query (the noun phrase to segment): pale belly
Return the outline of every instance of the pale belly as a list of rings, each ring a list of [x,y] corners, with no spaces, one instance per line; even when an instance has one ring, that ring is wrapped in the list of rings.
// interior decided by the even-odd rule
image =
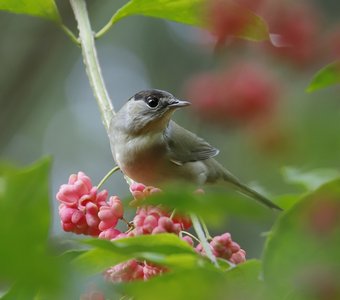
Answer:
[[[192,162],[188,162],[180,165],[173,162],[167,157],[167,150],[165,145],[162,141],[162,136],[157,135],[131,139],[128,139],[124,136],[114,137],[117,139],[111,141],[112,151],[116,161],[123,173],[133,180],[144,184],[161,187],[166,183],[176,181],[188,182],[200,186],[206,182],[207,178],[207,167],[203,161]]]

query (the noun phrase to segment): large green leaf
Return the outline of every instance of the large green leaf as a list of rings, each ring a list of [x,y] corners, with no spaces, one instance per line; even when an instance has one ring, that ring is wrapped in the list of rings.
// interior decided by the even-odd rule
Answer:
[[[209,27],[204,16],[204,11],[206,4],[206,0],[152,0],[154,1],[146,0],[131,0],[114,14],[109,24],[105,27],[104,31],[118,21],[126,17],[134,15],[142,15],[152,17],[165,19],[189,25],[203,27]],[[246,13],[248,22],[246,28],[238,34],[238,37],[251,40],[258,41],[267,40],[269,37],[268,29],[265,21],[244,7],[244,15]],[[240,7],[235,8],[234,4],[230,4],[230,10],[237,10],[239,13]],[[98,34],[101,35],[100,31]]]
[[[340,179],[326,184],[307,196],[283,214],[273,229],[266,244],[263,262],[264,278],[271,291],[271,299],[285,299],[289,294],[289,299],[339,299],[340,293],[340,259],[339,255],[340,251]]]
[[[42,287],[47,290],[54,288],[59,281],[60,264],[48,252],[48,235],[51,215],[50,208],[48,186],[49,188],[49,179],[50,159],[44,159],[29,167],[24,169],[18,169],[6,167],[0,170],[0,239],[1,243],[0,252],[0,278],[10,284],[15,283],[12,290],[9,294],[36,293]]]
[[[203,266],[198,266],[197,268],[168,273],[154,278],[146,282],[136,282],[131,284],[127,284],[123,289],[126,294],[138,300],[156,300],[160,299],[165,300],[184,300],[193,299],[197,300],[216,299],[226,299],[221,296],[221,291],[224,283],[225,283],[222,271],[211,267],[207,265]]]
[[[336,61],[326,66],[317,72],[311,82],[307,88],[307,92],[313,92],[320,89],[325,88],[331,85],[338,84],[340,84],[340,61]]]
[[[155,235],[147,235],[125,238],[112,241],[97,239],[86,240],[85,243],[92,246],[93,248],[83,254],[79,255],[74,261],[74,264],[84,270],[84,272],[91,274],[100,272],[111,266],[133,258],[145,259],[170,266],[178,266],[178,267],[196,264],[201,257],[194,252],[193,248],[174,234],[159,234]]]
[[[0,10],[10,11],[9,12],[21,14],[26,14],[41,17],[54,21],[60,21],[60,17],[56,6],[54,0],[0,0]]]
[[[260,271],[260,264],[256,261],[249,261],[225,272],[220,269],[215,268],[211,265],[207,264],[195,267],[190,269],[178,270],[155,278],[146,282],[137,282],[123,286],[123,291],[127,294],[134,297],[139,300],[147,299],[150,300],[163,298],[164,300],[171,299],[182,300],[193,299],[197,300],[216,299],[261,299],[259,296],[262,289],[262,284],[259,279]]]
[[[250,260],[241,264],[225,273],[225,280],[223,292],[224,299],[241,299],[264,300],[264,283],[261,279],[261,263],[257,260]]]

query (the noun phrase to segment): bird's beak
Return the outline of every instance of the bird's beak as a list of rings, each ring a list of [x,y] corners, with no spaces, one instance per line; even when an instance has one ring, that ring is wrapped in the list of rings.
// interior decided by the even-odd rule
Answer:
[[[168,107],[174,108],[178,108],[187,106],[191,105],[191,103],[187,101],[177,99],[173,99],[169,104]]]

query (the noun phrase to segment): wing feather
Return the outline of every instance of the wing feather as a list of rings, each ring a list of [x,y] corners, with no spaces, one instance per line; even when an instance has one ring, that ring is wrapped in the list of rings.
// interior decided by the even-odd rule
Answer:
[[[190,162],[205,160],[212,157],[216,156],[219,152],[219,150],[213,147],[208,143],[206,141],[180,126],[171,120],[164,135],[165,140],[167,143],[169,159],[176,164],[182,165],[183,163]]]

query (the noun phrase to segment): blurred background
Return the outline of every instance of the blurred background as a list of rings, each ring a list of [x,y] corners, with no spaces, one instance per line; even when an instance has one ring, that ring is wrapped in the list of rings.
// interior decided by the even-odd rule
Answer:
[[[178,123],[201,136],[221,150],[218,160],[243,181],[257,187],[271,197],[294,192],[296,188],[285,184],[282,175],[282,168],[288,166],[307,171],[314,168],[340,168],[340,90],[338,85],[308,95],[305,89],[316,71],[340,56],[340,3],[331,0],[299,1],[243,1],[267,21],[271,32],[281,34],[290,48],[275,48],[267,42],[257,43],[230,39],[223,26],[223,10],[211,6],[208,11],[213,35],[191,27],[162,20],[137,16],[122,20],[103,37],[97,41],[97,49],[108,91],[117,110],[135,93],[146,88],[163,89],[193,102],[192,107],[176,113],[175,118]],[[59,186],[67,181],[70,174],[80,170],[91,176],[95,185],[114,165],[107,137],[83,66],[80,51],[54,24],[37,18],[0,12],[0,158],[20,165],[29,164],[45,155],[53,156],[51,180],[51,197],[55,212],[52,234],[62,235],[57,214],[55,196]],[[218,234],[228,230],[247,252],[249,257],[258,257],[261,253],[263,239],[260,234],[268,230],[273,219],[268,211],[268,219],[262,221],[229,219],[213,230]],[[93,28],[98,31],[125,1],[87,1]],[[128,187],[120,173],[116,173],[105,187],[112,193],[125,198],[130,197]],[[56,1],[65,23],[75,31],[76,26],[68,1]]]

